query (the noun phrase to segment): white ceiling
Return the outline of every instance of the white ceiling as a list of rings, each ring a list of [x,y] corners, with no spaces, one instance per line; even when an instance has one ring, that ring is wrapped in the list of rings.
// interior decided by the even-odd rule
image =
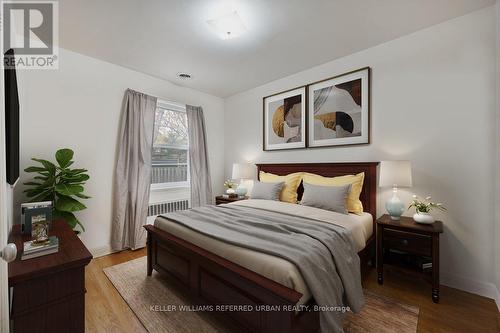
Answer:
[[[60,43],[62,47],[218,96],[225,97],[381,43],[493,4],[494,0],[248,0],[74,0],[59,1],[60,19]],[[249,30],[241,37],[229,40],[220,40],[205,22],[234,10],[238,12]],[[194,78],[188,81],[180,81],[175,74],[181,71],[190,72]]]

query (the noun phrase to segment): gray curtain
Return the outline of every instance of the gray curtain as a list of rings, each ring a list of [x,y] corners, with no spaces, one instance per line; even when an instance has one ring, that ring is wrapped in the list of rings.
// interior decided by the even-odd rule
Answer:
[[[212,191],[206,137],[206,132],[203,111],[202,107],[198,107],[187,105],[186,107],[188,126],[189,148],[189,161],[191,189],[191,207],[196,207],[214,203],[213,202]]]
[[[151,161],[156,104],[157,98],[128,89],[125,93],[118,136],[118,145],[117,160],[114,181],[113,206],[112,235],[111,244],[113,250],[135,249],[146,246],[146,234],[143,227],[146,223],[149,200],[149,194],[151,178]]]

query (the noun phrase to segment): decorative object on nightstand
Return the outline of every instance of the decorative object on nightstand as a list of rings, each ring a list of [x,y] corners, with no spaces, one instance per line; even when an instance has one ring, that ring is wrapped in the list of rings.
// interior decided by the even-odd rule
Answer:
[[[227,197],[237,197],[237,194],[235,193],[235,189],[238,185],[238,184],[229,179],[224,182],[224,188],[226,188],[226,193]]]
[[[244,197],[247,193],[247,188],[244,183],[245,180],[252,179],[255,174],[255,170],[253,165],[248,163],[244,164],[240,164],[234,163],[232,171],[232,180],[238,180],[239,184],[235,191],[239,197]]]
[[[248,199],[249,198],[244,196],[242,197],[238,196],[232,197],[224,195],[222,196],[216,196],[216,205],[224,204]]]
[[[442,210],[446,210],[441,203],[430,202],[431,196],[426,197],[424,200],[420,200],[416,195],[413,195],[413,200],[408,209],[415,207],[416,212],[413,216],[413,218],[417,223],[426,224],[431,224],[435,222],[434,217],[429,213],[434,208]]]
[[[52,201],[45,201],[41,202],[21,203],[21,229],[23,234],[33,237],[31,238],[42,242],[48,239],[47,238],[49,223],[52,219]],[[46,230],[43,230],[43,227],[46,227]]]
[[[382,161],[380,165],[380,170],[379,187],[393,187],[393,195],[386,203],[385,207],[390,216],[394,220],[399,220],[405,209],[405,205],[397,195],[398,187],[412,187],[411,165],[409,161]]]
[[[42,256],[50,254],[57,253],[59,249],[59,239],[55,236],[50,236],[45,243],[41,243],[34,240],[24,242],[23,248],[23,252],[20,260],[25,260]]]
[[[387,214],[380,217],[377,221],[376,239],[377,245],[377,269],[378,283],[383,285],[384,262],[392,266],[397,266],[405,268],[405,272],[413,272],[419,274],[430,274],[432,282],[432,299],[434,303],[439,303],[439,237],[443,230],[443,224],[440,220],[428,225],[418,224],[410,217],[401,217],[400,221],[395,221]]]

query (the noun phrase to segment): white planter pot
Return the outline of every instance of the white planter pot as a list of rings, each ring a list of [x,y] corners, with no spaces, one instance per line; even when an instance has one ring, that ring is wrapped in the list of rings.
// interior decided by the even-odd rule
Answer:
[[[435,220],[431,214],[430,213],[426,213],[418,212],[413,215],[413,220],[414,218],[415,222],[423,224],[431,224],[435,222]]]

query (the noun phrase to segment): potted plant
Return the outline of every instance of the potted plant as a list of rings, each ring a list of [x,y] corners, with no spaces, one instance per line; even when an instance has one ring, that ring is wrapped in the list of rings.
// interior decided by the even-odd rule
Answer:
[[[66,148],[56,151],[55,156],[56,162],[54,163],[43,159],[33,158],[31,159],[41,165],[27,167],[24,171],[30,173],[36,173],[32,181],[23,184],[30,187],[24,191],[31,202],[46,201],[52,201],[53,205],[52,217],[56,219],[58,218],[62,219],[73,229],[80,225],[81,230],[86,231],[83,225],[77,218],[74,213],[87,208],[80,200],[91,198],[84,193],[84,186],[89,177],[86,169],[71,169],[70,167],[73,163],[74,152],[70,149]],[[75,233],[80,233],[76,229]]]
[[[441,203],[430,202],[431,196],[426,197],[424,200],[420,200],[416,195],[413,195],[413,200],[408,209],[415,207],[416,212],[413,216],[413,218],[417,223],[426,224],[431,224],[435,222],[434,217],[429,213],[433,209],[439,209],[444,211],[446,210]]]
[[[234,182],[233,181],[228,179],[224,183],[224,188],[226,188],[226,194],[228,194],[230,196],[236,196],[235,191],[236,187],[237,189],[238,184]]]

